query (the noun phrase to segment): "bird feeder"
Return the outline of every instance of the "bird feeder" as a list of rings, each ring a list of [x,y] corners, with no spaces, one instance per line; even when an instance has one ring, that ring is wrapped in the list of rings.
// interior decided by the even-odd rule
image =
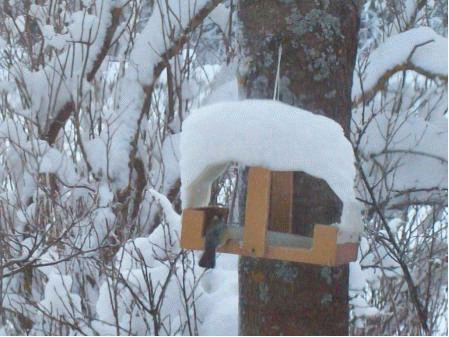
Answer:
[[[248,175],[247,195],[244,226],[232,231],[234,233],[230,240],[217,250],[224,252],[248,256],[330,266],[337,266],[357,259],[358,243],[337,243],[338,228],[332,226],[315,224],[313,238],[291,234],[292,220],[293,172],[272,171],[261,167],[250,167]],[[227,216],[228,209],[215,206],[188,208],[183,210],[182,221],[181,246],[186,249],[204,250],[204,234],[214,215]]]

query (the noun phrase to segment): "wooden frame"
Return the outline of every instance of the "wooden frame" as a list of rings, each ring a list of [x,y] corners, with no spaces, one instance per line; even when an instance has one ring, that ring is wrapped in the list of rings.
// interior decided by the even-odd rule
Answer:
[[[223,252],[249,256],[299,262],[320,265],[335,266],[357,260],[358,243],[351,243],[337,244],[338,229],[334,227],[325,225],[315,225],[313,238],[290,234],[291,224],[293,185],[293,172],[273,172],[267,169],[258,167],[251,167],[248,174],[248,184],[244,226],[232,231],[234,236],[218,250]],[[204,248],[203,235],[204,227],[209,224],[211,218],[214,214],[227,215],[227,209],[214,206],[184,209],[182,219],[181,246],[186,249],[202,250]]]

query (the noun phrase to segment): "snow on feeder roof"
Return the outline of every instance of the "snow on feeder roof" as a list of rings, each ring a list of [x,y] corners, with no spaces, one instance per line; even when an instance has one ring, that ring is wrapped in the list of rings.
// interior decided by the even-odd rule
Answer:
[[[196,110],[184,121],[181,137],[181,196],[184,210],[193,208],[204,209],[209,203],[211,183],[226,169],[230,162],[238,162],[251,167],[259,167],[274,171],[303,171],[315,177],[324,179],[343,203],[343,210],[341,224],[337,224],[339,242],[357,241],[360,230],[360,208],[355,199],[353,186],[355,177],[354,156],[353,150],[340,125],[331,119],[273,100],[243,100],[245,101],[225,102],[206,106]]]

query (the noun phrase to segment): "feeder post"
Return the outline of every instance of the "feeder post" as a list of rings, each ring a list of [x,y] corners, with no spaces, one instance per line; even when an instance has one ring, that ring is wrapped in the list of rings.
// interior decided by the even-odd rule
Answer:
[[[250,255],[259,256],[263,255],[265,251],[267,230],[269,215],[270,194],[271,174],[270,170],[258,167],[250,170],[248,178],[248,191],[246,209],[245,214],[246,214],[244,228],[243,241],[247,251]]]
[[[238,15],[242,30],[243,57],[246,61],[245,72],[239,75],[240,95],[249,98],[273,98],[276,78],[280,79],[278,86],[278,96],[280,101],[332,118],[341,125],[348,137],[351,117],[351,90],[356,53],[361,1],[328,1],[302,0],[284,1],[262,0],[240,0]],[[349,322],[348,291],[349,265],[333,268],[247,257],[241,257],[239,264],[239,334],[244,335],[347,335]],[[293,233],[310,232],[314,223],[327,224],[340,220],[341,205],[324,182],[302,173],[294,174],[293,208]],[[280,48],[282,46],[282,58],[278,61]],[[241,201],[246,193],[242,192],[239,197]],[[245,208],[240,206],[240,215]]]

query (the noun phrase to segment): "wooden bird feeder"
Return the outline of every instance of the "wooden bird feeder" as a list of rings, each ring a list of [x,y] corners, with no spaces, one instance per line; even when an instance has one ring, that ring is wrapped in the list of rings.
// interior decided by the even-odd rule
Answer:
[[[291,234],[292,216],[293,172],[280,172],[258,167],[250,167],[248,175],[248,181],[245,220],[244,226],[233,231],[233,237],[218,250],[223,252],[249,256],[282,260],[329,266],[336,266],[357,260],[358,243],[337,243],[338,229],[332,226],[315,224],[313,238]],[[188,208],[183,210],[182,221],[181,246],[186,249],[204,250],[204,233],[211,221],[213,215],[217,214],[226,217],[228,212],[226,208],[214,206],[195,208]]]

